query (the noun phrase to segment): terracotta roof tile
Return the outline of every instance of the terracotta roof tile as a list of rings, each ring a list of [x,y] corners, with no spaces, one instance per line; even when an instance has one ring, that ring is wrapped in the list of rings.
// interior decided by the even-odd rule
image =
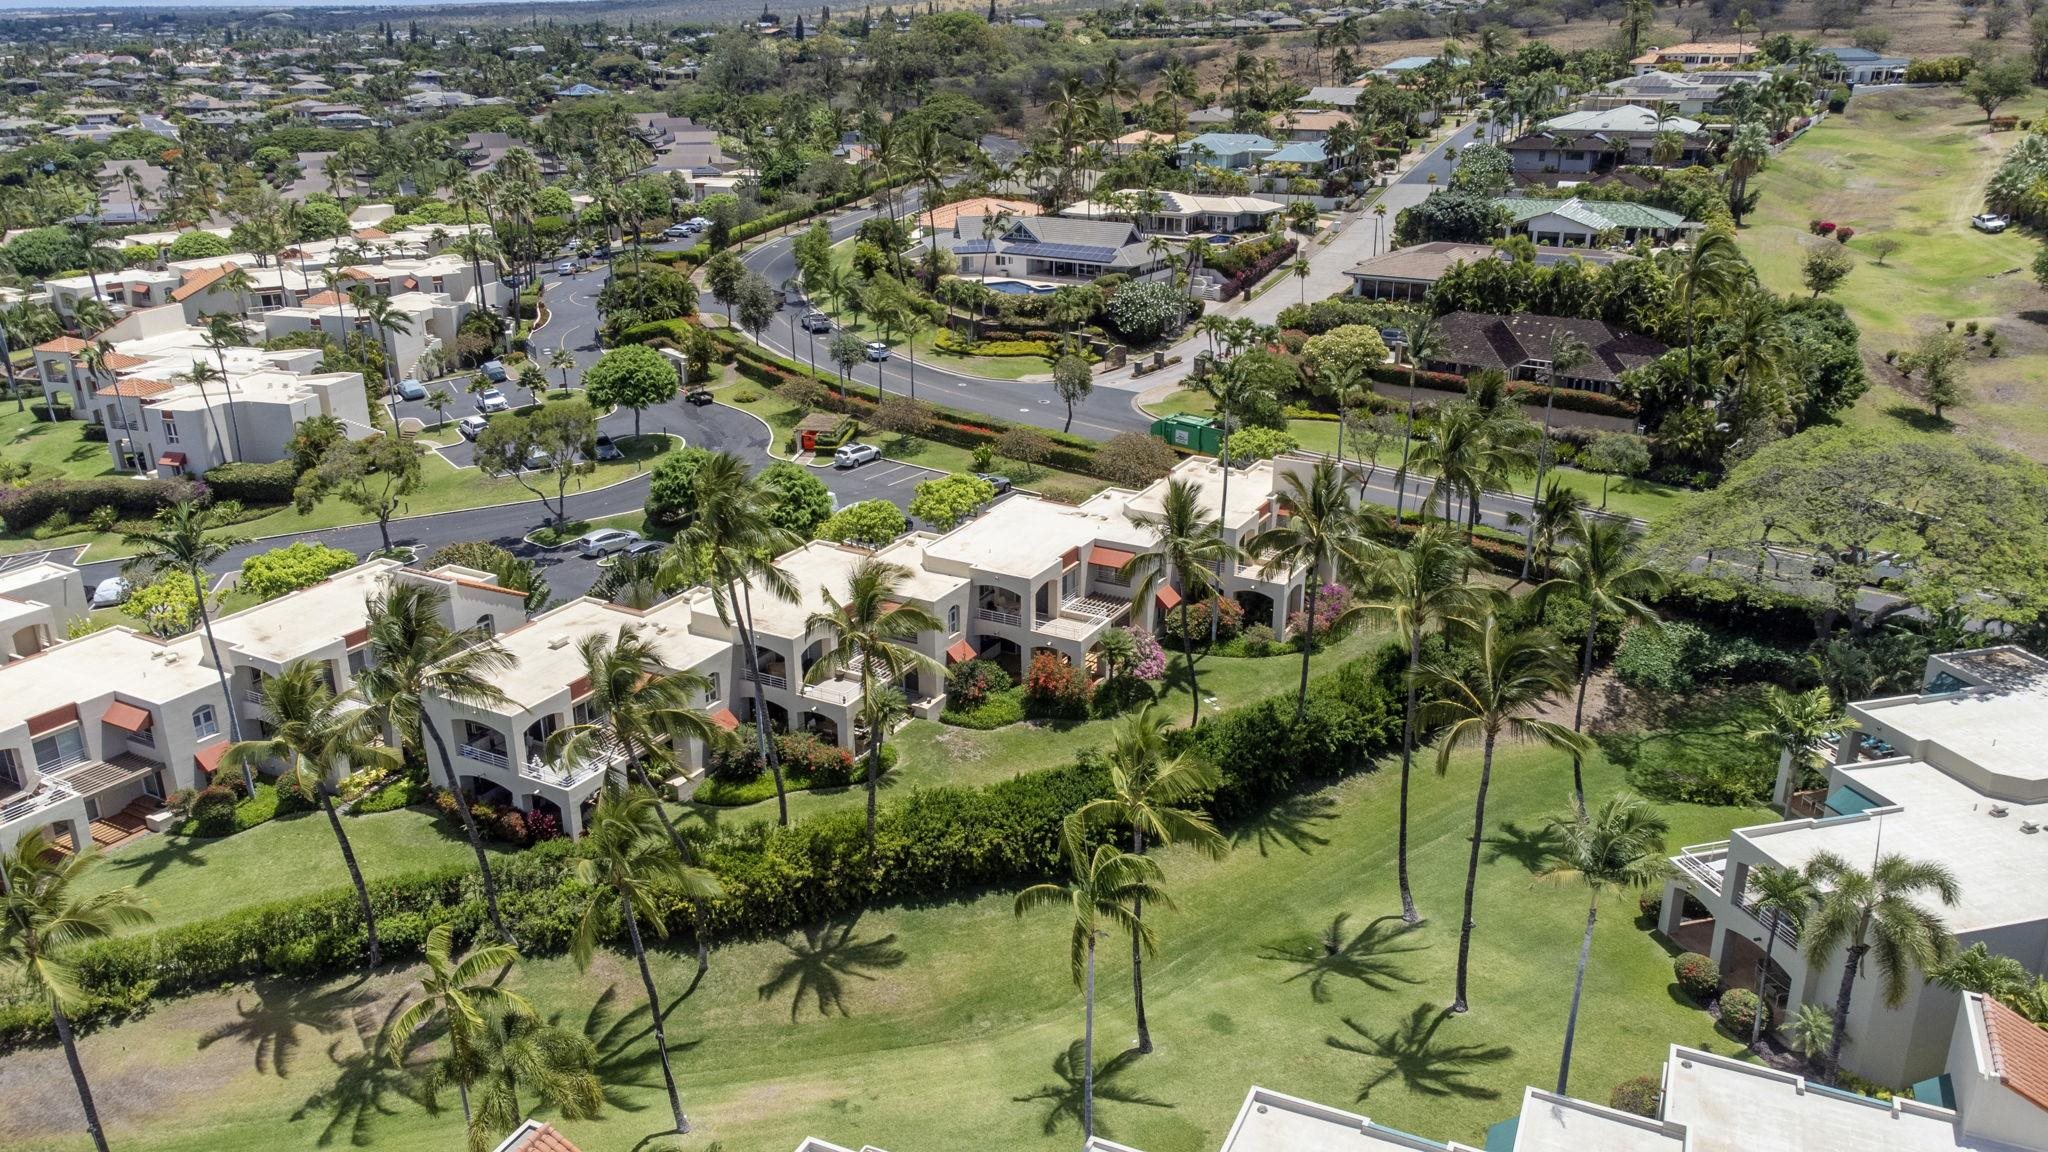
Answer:
[[[360,239],[388,239],[391,234],[373,226],[355,230],[354,236]]]
[[[140,367],[150,362],[143,358],[116,351],[109,351],[103,355],[103,363],[108,369],[116,371]]]
[[[581,1152],[576,1146],[549,1125],[530,1120],[499,1146],[497,1152]]]
[[[40,352],[50,352],[72,354],[80,352],[89,346],[87,341],[73,337],[63,336],[45,342],[35,346],[34,350]]]
[[[1036,202],[990,197],[977,197],[942,205],[920,216],[920,225],[935,230],[951,229],[960,217],[976,218],[1007,214],[1014,217],[1042,215],[1042,210]]]
[[[333,307],[339,305],[345,298],[333,291],[323,291],[301,299],[300,307],[309,308]]]
[[[112,385],[96,389],[94,395],[101,398],[113,398],[146,399],[162,395],[172,390],[174,385],[168,382],[140,377],[129,377],[115,381]]]
[[[1985,1024],[1994,1069],[2006,1086],[2038,1107],[2048,1110],[2048,1032],[2005,1005],[1986,997],[1983,1002]]]
[[[173,301],[181,302],[204,291],[221,277],[237,267],[233,262],[225,262],[215,267],[200,269],[186,273],[179,287],[173,290],[170,295]]]

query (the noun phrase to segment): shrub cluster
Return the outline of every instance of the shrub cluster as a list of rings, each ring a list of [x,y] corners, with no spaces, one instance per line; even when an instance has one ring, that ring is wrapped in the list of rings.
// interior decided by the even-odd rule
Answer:
[[[1755,1026],[1759,1013],[1764,1013],[1768,1029],[1768,1011],[1754,990],[1746,988],[1736,988],[1723,993],[1719,1000],[1719,1022],[1723,1029],[1746,1042]]]
[[[204,478],[216,499],[233,499],[248,505],[273,505],[291,503],[300,473],[296,463],[290,459],[267,463],[232,462],[214,467],[204,474]]]
[[[1009,673],[993,660],[974,659],[958,664],[949,671],[947,679],[948,704],[970,710],[979,707],[990,697],[1008,690],[1015,683]]]
[[[1210,614],[1217,614],[1216,640],[1221,643],[1236,637],[1242,628],[1243,610],[1235,599],[1228,597],[1212,597],[1206,600],[1187,602],[1185,614],[1178,606],[1162,615],[1160,634],[1176,646],[1190,641],[1205,645],[1209,640]]]
[[[1086,715],[1091,689],[1087,673],[1052,652],[1041,652],[1035,656],[1026,670],[1023,686],[1028,711],[1035,716],[1063,718],[1075,718]]]
[[[1229,301],[1258,283],[1266,276],[1293,257],[1298,248],[1298,243],[1293,240],[1288,240],[1248,264],[1242,271],[1232,275],[1224,283],[1219,294],[1219,301]]]
[[[135,479],[123,476],[74,480],[54,479],[39,481],[20,488],[0,490],[0,520],[10,532],[24,533],[60,513],[77,520],[91,516],[98,508],[112,507],[122,519],[147,519],[166,506],[206,494],[206,486],[183,479]]]
[[[1719,976],[1711,959],[1703,954],[1688,952],[1675,957],[1673,962],[1674,976],[1681,991],[1694,1000],[1703,1004],[1712,999],[1719,986]]]

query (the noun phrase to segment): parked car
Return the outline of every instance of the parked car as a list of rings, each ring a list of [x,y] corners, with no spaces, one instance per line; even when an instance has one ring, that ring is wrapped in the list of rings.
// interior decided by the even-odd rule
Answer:
[[[408,377],[399,381],[395,389],[395,393],[400,399],[408,401],[416,401],[426,399],[427,392],[422,383],[416,378]]]
[[[665,238],[678,239],[689,235],[692,231],[686,224],[678,223],[665,228],[662,234]]]
[[[1012,480],[1005,475],[994,473],[976,473],[977,478],[989,483],[994,490],[995,494],[999,496],[1011,491],[1013,484]]]
[[[576,270],[576,266],[573,261],[565,260],[557,262],[555,266],[555,271],[558,276],[570,276],[574,274]]]
[[[623,459],[623,453],[610,435],[604,433],[600,433],[595,437],[593,450],[595,459],[599,461],[614,461]]]
[[[695,388],[685,393],[684,398],[685,402],[697,406],[705,406],[713,403],[715,398],[710,390],[701,388]]]
[[[866,359],[872,362],[881,362],[886,361],[890,358],[891,350],[887,343],[880,341],[872,341],[867,343],[865,347]]]
[[[476,440],[487,425],[487,417],[480,415],[465,416],[458,422],[457,429],[464,439],[472,441]]]
[[[631,530],[612,528],[590,530],[577,539],[576,544],[580,555],[586,558],[595,558],[625,549],[641,540],[640,534]]]
[[[523,461],[523,469],[529,471],[538,471],[550,468],[553,463],[552,453],[538,447],[533,447],[528,449]]]
[[[820,311],[813,311],[808,313],[802,318],[801,325],[807,332],[815,334],[829,334],[833,329],[833,323],[830,317]]]
[[[494,383],[505,383],[508,378],[508,372],[503,362],[495,359],[483,363],[480,367],[481,372]]]
[[[1980,231],[1988,233],[1999,233],[2009,228],[2010,221],[2006,216],[1994,213],[1985,213],[1971,217],[1971,226]]]
[[[90,601],[91,607],[96,609],[114,607],[124,603],[130,596],[132,589],[127,577],[113,576],[99,583],[94,589]]]
[[[663,541],[642,539],[625,547],[621,551],[623,555],[640,556],[658,555],[666,549],[667,545]]]
[[[684,222],[694,229],[701,230],[710,227],[712,223],[710,219],[701,215],[697,215]]]
[[[479,393],[476,400],[476,409],[485,415],[508,411],[510,407],[508,400],[501,390],[491,387]]]
[[[864,464],[880,460],[883,456],[878,447],[870,444],[857,443],[840,446],[834,453],[834,467],[842,469],[856,468]]]

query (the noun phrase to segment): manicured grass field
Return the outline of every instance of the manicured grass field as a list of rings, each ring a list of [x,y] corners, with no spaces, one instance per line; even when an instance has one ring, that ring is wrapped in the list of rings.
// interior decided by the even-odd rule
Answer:
[[[112,473],[111,456],[105,442],[84,440],[85,421],[46,422],[37,420],[32,411],[16,412],[12,402],[0,403],[0,455],[10,461],[26,463],[30,469],[27,479],[31,481],[56,478],[83,479]]]
[[[1217,1146],[1247,1087],[1255,1083],[1360,1111],[1403,1130],[1478,1144],[1487,1125],[1515,1113],[1523,1086],[1552,1082],[1585,902],[1581,890],[1538,881],[1526,864],[1545,818],[1568,804],[1569,761],[1549,752],[1510,746],[1496,764],[1476,914],[1471,1013],[1446,1018],[1476,761],[1460,755],[1443,778],[1422,767],[1415,776],[1412,867],[1425,926],[1401,932],[1393,871],[1396,771],[1385,770],[1297,800],[1234,833],[1235,851],[1218,863],[1175,849],[1161,856],[1178,909],[1147,908],[1163,948],[1145,974],[1156,1052],[1132,1056],[1128,962],[1109,946],[1099,968],[1097,1117],[1099,1133],[1151,1152],[1207,1152]],[[686,951],[657,953],[655,975],[673,1007],[666,1022],[695,1132],[685,1139],[655,1137],[667,1115],[630,959],[601,953],[587,974],[557,956],[531,960],[510,979],[544,1014],[597,1040],[612,1093],[603,1118],[561,1125],[586,1152],[666,1147],[782,1151],[812,1133],[852,1147],[1054,1149],[1077,1143],[1079,995],[1068,978],[1066,919],[1050,913],[1019,922],[1004,890],[720,948],[701,984]],[[177,1152],[271,1152],[354,1144],[391,1152],[443,1152],[461,1142],[461,1114],[447,1093],[434,1114],[406,1098],[407,1082],[365,1051],[411,973],[338,980],[314,990],[277,980],[164,1005],[142,1020],[86,1037],[81,1048],[115,1144]],[[1739,1047],[1672,991],[1667,951],[1636,925],[1632,900],[1610,903],[1597,936],[1571,1089],[1600,1102],[1619,1079],[1654,1071],[1672,1041],[1728,1052]],[[17,1105],[0,1114],[0,1144],[65,1152],[85,1148],[60,1054],[47,1048],[0,1060],[0,1086]],[[1715,839],[1762,816],[1754,810],[1669,806],[1671,846]],[[1618,786],[1618,769],[1595,756],[1587,776],[1596,795]],[[313,857],[268,860],[265,882]],[[1334,928],[1344,947],[1326,959],[1318,939]]]
[[[2048,299],[2029,273],[2040,243],[2017,228],[1992,236],[1971,229],[1968,218],[1983,210],[1983,188],[2004,153],[2022,133],[1988,133],[1982,113],[1953,88],[1890,91],[1856,96],[1845,113],[1829,117],[1787,148],[1755,181],[1762,198],[1740,233],[1741,246],[1766,285],[1779,292],[1805,294],[1799,277],[1803,252],[1810,244],[1835,243],[1809,234],[1810,221],[1826,220],[1857,229],[1849,245],[1858,265],[1833,293],[1863,330],[1863,353],[1876,384],[1858,408],[1896,427],[1922,427],[1930,420],[1910,384],[1882,362],[1886,351],[1908,351],[1916,339],[1950,321],[1992,324],[2006,348],[1996,359],[1974,349],[1967,367],[1969,401],[1952,415],[1957,423],[2039,459],[2048,458],[2048,409],[2040,383],[2048,366],[2048,335],[2040,324]],[[2036,93],[2000,108],[2000,113],[2037,119],[2048,109],[2048,100]],[[1880,268],[1871,245],[1883,236],[1901,245]]]

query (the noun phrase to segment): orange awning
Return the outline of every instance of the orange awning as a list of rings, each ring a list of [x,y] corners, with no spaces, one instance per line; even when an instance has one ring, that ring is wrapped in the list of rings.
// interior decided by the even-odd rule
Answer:
[[[194,758],[198,766],[210,776],[217,771],[225,752],[229,746],[229,742],[224,739],[196,750]]]
[[[102,722],[132,733],[139,733],[148,729],[153,721],[153,716],[147,710],[122,701],[116,700],[108,705],[101,718]]]
[[[26,725],[29,736],[34,738],[79,721],[79,710],[74,702],[28,718]]]
[[[965,639],[955,642],[947,648],[946,655],[949,663],[963,663],[975,659],[978,654],[975,648]]]
[[[157,462],[159,467],[172,467],[182,469],[186,464],[186,455],[181,452],[172,451],[163,453]]]
[[[1181,603],[1182,598],[1176,590],[1170,587],[1161,587],[1155,594],[1155,601],[1162,612],[1172,609]]]
[[[734,713],[728,708],[721,707],[711,714],[710,718],[715,725],[729,731],[738,729],[740,722]]]
[[[1104,545],[1096,545],[1091,552],[1091,564],[1120,570],[1136,558],[1134,553]]]

